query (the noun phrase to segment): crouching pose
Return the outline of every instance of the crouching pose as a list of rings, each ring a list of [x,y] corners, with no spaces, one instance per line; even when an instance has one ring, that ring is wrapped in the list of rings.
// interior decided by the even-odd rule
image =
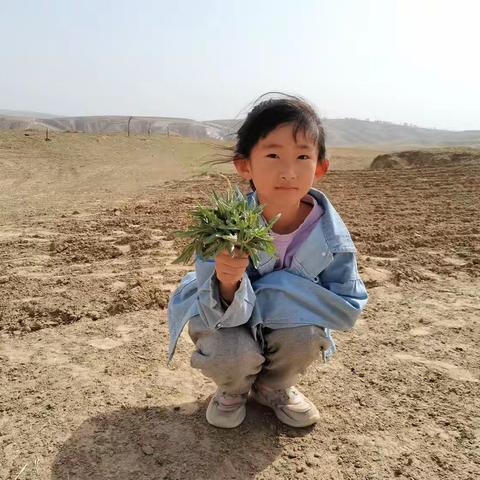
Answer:
[[[320,415],[314,404],[295,387],[299,377],[312,362],[321,356],[326,362],[336,350],[331,331],[351,329],[367,302],[367,293],[358,272],[355,247],[347,228],[325,194],[311,187],[328,169],[324,133],[319,117],[309,104],[298,98],[290,96],[263,101],[254,107],[239,130],[232,160],[239,175],[250,182],[252,190],[247,196],[249,203],[265,205],[262,219],[266,224],[280,212],[280,217],[273,227],[273,239],[276,249],[276,257],[260,252],[260,262],[256,268],[242,251],[232,257],[226,250],[212,260],[197,257],[194,271],[187,274],[171,297],[168,307],[170,336],[169,359],[173,356],[178,337],[187,323],[189,334],[196,347],[191,358],[191,365],[213,380],[218,387],[209,404],[206,414],[207,421],[216,427],[235,428],[245,419],[248,394],[258,402],[271,408],[282,422],[293,427],[305,427],[319,421]]]

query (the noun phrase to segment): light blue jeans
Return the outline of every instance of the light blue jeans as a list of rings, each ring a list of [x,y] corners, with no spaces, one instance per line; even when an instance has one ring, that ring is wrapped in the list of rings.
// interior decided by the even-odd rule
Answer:
[[[198,315],[189,321],[188,332],[196,347],[191,357],[191,367],[201,370],[203,374],[214,381],[221,390],[229,394],[248,393],[253,383],[279,389],[295,385],[300,374],[325,351],[330,347],[331,342],[325,335],[324,328],[313,325],[274,329],[259,327],[258,341],[254,339],[249,327],[243,326],[228,328],[212,329],[205,326]]]

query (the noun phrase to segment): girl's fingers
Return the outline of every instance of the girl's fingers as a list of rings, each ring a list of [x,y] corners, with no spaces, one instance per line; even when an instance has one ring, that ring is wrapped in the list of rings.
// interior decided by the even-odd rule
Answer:
[[[245,269],[243,268],[233,268],[226,266],[221,266],[217,268],[216,269],[216,270],[221,272],[222,273],[232,275],[237,275],[237,276],[244,273]]]
[[[217,278],[218,278],[223,281],[230,281],[232,282],[237,281],[241,281],[242,276],[230,274],[226,274],[224,271],[221,275],[217,274]]]
[[[217,272],[217,276],[218,280],[222,283],[229,284],[234,284],[241,281],[243,277],[243,275],[239,276],[240,275],[221,274]]]
[[[247,267],[243,265],[242,266],[238,266],[220,265],[217,264],[215,268],[217,270],[215,271],[225,272],[231,274],[235,274],[239,275],[244,273],[246,271]]]
[[[221,257],[216,259],[216,263],[222,265],[228,266],[234,268],[246,268],[248,265],[248,257],[246,258]]]
[[[215,262],[216,263],[215,268],[217,274],[217,278],[222,282],[231,283],[235,283],[241,280],[248,266],[248,255],[238,250],[234,250],[234,257],[231,256],[229,250],[224,250],[216,257]],[[241,252],[242,257],[237,256]]]
[[[245,259],[249,258],[248,254],[237,248],[234,248],[233,257],[227,249],[226,249],[222,251],[219,255],[220,256],[227,257],[231,259],[233,258],[238,259]]]

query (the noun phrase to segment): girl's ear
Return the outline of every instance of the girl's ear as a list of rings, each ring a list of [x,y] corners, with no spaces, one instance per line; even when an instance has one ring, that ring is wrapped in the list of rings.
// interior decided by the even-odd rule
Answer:
[[[316,167],[315,174],[315,178],[317,179],[325,175],[328,170],[329,166],[329,163],[328,159],[324,158],[320,163],[318,161]]]
[[[238,173],[241,177],[247,180],[251,180],[252,177],[251,172],[250,163],[249,159],[239,156],[235,157],[234,156],[233,162]]]

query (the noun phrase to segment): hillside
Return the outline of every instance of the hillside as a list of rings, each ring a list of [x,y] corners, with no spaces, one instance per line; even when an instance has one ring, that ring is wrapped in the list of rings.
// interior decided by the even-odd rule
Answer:
[[[225,140],[231,140],[243,119],[226,119],[201,121],[185,118],[130,116],[87,116],[67,117],[16,115],[0,110],[0,129],[51,129],[61,131],[97,133],[106,133],[125,132],[130,118],[130,132],[143,134],[154,133],[170,134],[196,138],[209,138]],[[367,146],[389,146],[393,147],[418,146],[461,146],[480,147],[480,130],[454,131],[430,129],[407,125],[402,125],[379,121],[370,121],[347,118],[345,119],[323,119],[327,137],[327,143],[330,147]]]

